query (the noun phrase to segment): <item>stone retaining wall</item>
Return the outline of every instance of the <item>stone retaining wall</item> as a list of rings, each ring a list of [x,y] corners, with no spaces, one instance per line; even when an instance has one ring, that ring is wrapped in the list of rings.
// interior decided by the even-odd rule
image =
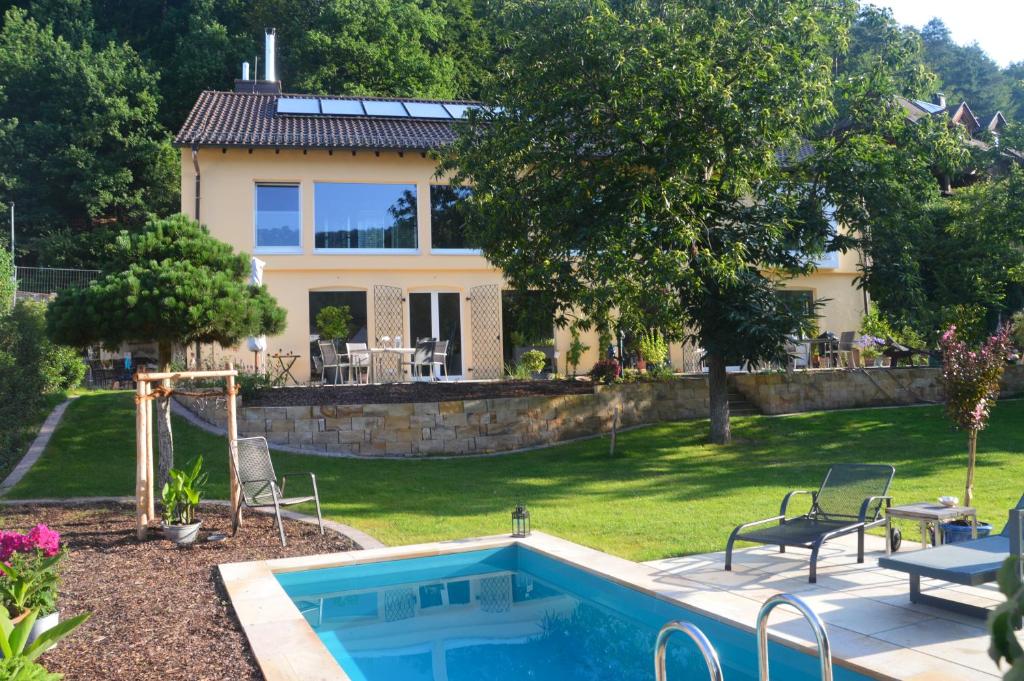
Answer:
[[[924,367],[894,369],[822,370],[786,373],[730,374],[730,384],[765,414],[773,414],[872,406],[890,406],[940,402],[944,399],[941,384],[941,369]],[[1008,366],[1003,377],[1001,395],[1007,397],[1024,395],[1024,366]]]
[[[420,456],[494,453],[544,445],[609,431],[615,411],[619,410],[619,427],[708,416],[707,385],[702,377],[676,379],[672,382],[596,387],[594,394],[516,398],[503,398],[421,403],[272,407],[241,407],[238,426],[240,437],[262,435],[272,442],[327,453],[343,453],[367,456]],[[201,415],[208,422],[223,425],[223,416],[208,405]]]

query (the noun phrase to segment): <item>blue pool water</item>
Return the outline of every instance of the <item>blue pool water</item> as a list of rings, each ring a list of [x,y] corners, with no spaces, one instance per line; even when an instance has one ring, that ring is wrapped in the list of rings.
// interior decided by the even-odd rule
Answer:
[[[718,650],[727,681],[757,681],[756,643],[754,635],[602,578],[523,547],[513,547],[280,574],[276,577],[325,645],[353,681],[645,681],[653,679],[653,648],[658,629],[669,620],[688,620],[700,627]],[[772,678],[793,681],[820,679],[817,659],[773,643],[770,652]],[[668,677],[675,681],[707,678],[702,658],[686,637],[678,634],[669,643]],[[836,681],[867,681],[865,677],[836,666]]]

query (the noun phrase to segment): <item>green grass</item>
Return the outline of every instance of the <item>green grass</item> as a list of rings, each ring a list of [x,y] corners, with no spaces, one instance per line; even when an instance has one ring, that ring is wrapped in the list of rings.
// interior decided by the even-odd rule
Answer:
[[[938,406],[806,414],[779,418],[751,417],[733,419],[734,444],[722,448],[706,445],[706,421],[665,424],[621,433],[616,457],[609,458],[606,438],[577,442],[528,453],[481,459],[385,461],[338,459],[277,453],[274,461],[279,472],[313,470],[317,475],[326,515],[359,528],[391,545],[508,532],[510,510],[517,498],[528,502],[535,528],[631,559],[640,560],[722,549],[733,525],[777,513],[780,498],[792,487],[815,488],[830,461],[887,462],[898,468],[893,490],[897,503],[933,499],[942,494],[962,495],[966,456],[966,436],[951,429]],[[41,461],[9,496],[13,498],[134,494],[134,408],[130,393],[83,395],[72,404]],[[1024,401],[1004,401],[994,411],[991,426],[980,435],[976,492],[983,519],[1002,527],[1006,511],[1024,491]],[[179,463],[201,452],[208,460],[212,497],[226,498],[226,442],[175,418],[174,433]]]

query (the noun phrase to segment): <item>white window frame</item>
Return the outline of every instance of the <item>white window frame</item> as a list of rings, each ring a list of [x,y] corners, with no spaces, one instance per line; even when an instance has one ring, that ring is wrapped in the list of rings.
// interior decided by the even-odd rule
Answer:
[[[262,254],[296,255],[304,253],[303,236],[302,183],[297,181],[292,182],[286,181],[255,181],[253,185],[253,254]],[[294,187],[298,192],[298,206],[299,242],[297,246],[258,246],[258,195],[260,186],[275,187]]]
[[[419,236],[419,204],[421,193],[419,183],[415,181],[394,181],[390,182],[319,180],[313,180],[313,219],[312,223],[313,239],[312,254],[317,255],[418,255],[422,252]],[[317,248],[316,243],[316,187],[320,184],[340,184],[386,186],[412,185],[416,193],[416,229],[414,233],[418,245],[414,248]]]

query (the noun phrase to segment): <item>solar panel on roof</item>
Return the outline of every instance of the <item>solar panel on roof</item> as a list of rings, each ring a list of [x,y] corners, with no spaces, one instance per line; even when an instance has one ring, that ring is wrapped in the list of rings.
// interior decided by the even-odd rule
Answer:
[[[465,118],[467,115],[469,110],[483,108],[478,105],[456,104],[444,104],[444,108],[450,113],[453,118]]]
[[[367,115],[374,116],[406,117],[409,115],[402,103],[397,101],[361,100]]]
[[[451,116],[445,107],[438,103],[414,102],[405,102],[405,107],[413,118],[436,118],[447,119]]]
[[[277,101],[277,113],[286,114],[320,114],[320,109],[319,100],[311,98],[279,98]]]
[[[336,115],[363,115],[364,113],[361,103],[356,100],[322,99],[320,101],[322,113]]]

